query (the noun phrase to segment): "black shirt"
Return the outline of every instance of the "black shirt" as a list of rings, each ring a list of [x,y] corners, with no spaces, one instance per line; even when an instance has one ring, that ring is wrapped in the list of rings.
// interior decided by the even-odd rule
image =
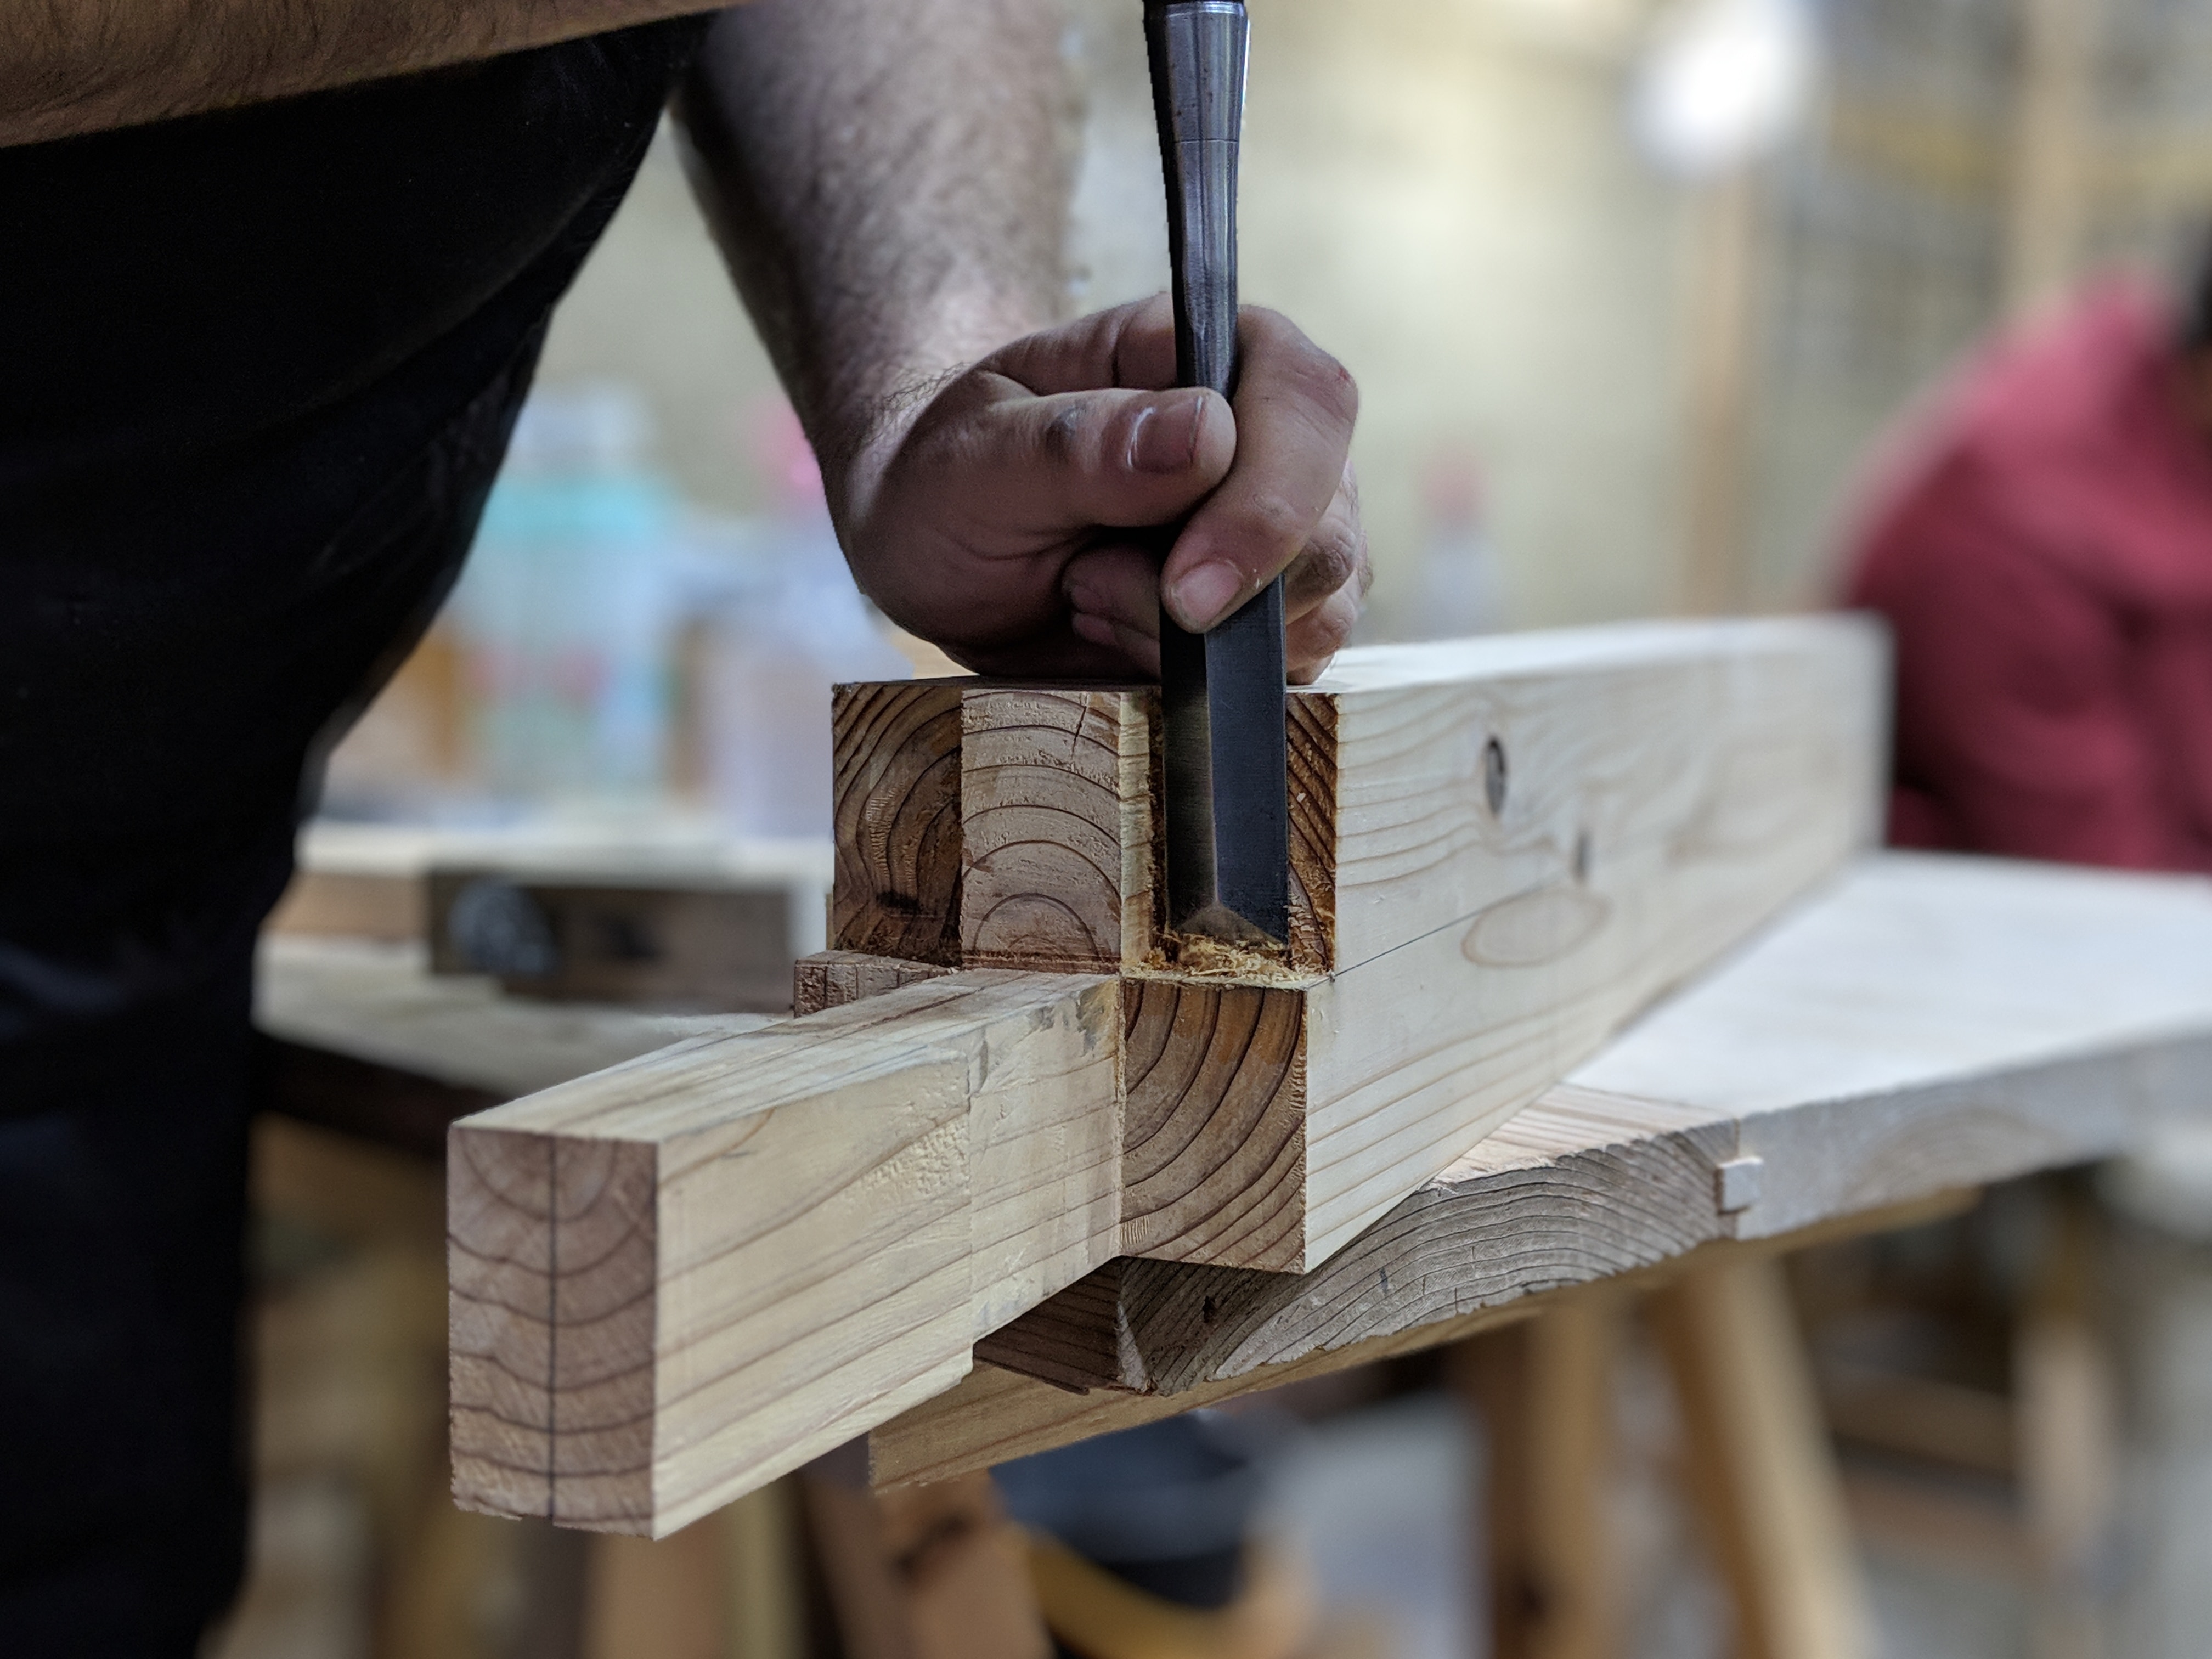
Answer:
[[[546,318],[632,179],[668,94],[708,24],[697,18],[647,26],[455,69],[176,121],[0,151],[0,1042],[94,1023],[183,989],[240,954],[284,879],[303,766],[318,737],[420,629],[454,576],[534,362]]]

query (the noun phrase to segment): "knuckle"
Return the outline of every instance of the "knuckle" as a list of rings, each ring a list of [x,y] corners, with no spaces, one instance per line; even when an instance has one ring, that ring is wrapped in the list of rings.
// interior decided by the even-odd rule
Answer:
[[[1355,423],[1360,402],[1357,381],[1347,368],[1334,358],[1316,349],[1316,362],[1309,367],[1306,377],[1308,395],[1334,422],[1347,427]]]
[[[1301,556],[1304,586],[1310,591],[1322,595],[1334,594],[1346,586],[1354,577],[1359,563],[1354,542],[1340,525],[1324,525],[1324,535],[1310,544]]]
[[[1039,434],[1038,447],[1044,460],[1057,466],[1073,466],[1081,460],[1086,433],[1085,409],[1081,404],[1073,404],[1055,412],[1044,424]]]

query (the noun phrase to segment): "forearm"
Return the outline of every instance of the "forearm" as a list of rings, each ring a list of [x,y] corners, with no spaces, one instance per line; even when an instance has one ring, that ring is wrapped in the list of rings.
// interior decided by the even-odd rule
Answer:
[[[678,103],[702,204],[837,495],[854,467],[949,372],[1060,317],[1066,294],[1064,249],[1074,141],[1073,97],[1060,46],[1064,18],[1051,0],[768,0],[718,20]]]
[[[728,0],[40,0],[0,6],[0,146],[40,142],[463,63],[670,16],[713,10]]]

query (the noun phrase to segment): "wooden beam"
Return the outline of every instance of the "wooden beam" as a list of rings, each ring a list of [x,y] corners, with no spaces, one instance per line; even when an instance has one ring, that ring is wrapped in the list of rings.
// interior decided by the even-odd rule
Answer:
[[[898,988],[756,1031],[699,1039],[464,1123],[453,1139],[455,1453],[464,1501],[609,1528],[664,1531],[957,1380],[970,1346],[1119,1255],[1222,1270],[1312,1270],[1523,1107],[1662,990],[1703,965],[1844,860],[1870,831],[1880,769],[1880,638],[1856,622],[1814,621],[1638,628],[1349,653],[1330,681],[1293,698],[1304,917],[1298,949],[1330,970],[1148,950],[1157,815],[1149,694],[1115,688],[1040,691],[962,681],[840,690],[838,951],[811,967],[822,1002],[879,982]],[[943,960],[964,941],[994,961],[1111,967],[1111,975],[1003,971]],[[1153,1387],[1200,1362],[1152,1335],[1135,1349]],[[853,939],[896,941],[904,955],[870,964]],[[1715,1214],[1711,1161],[1690,1160],[1687,1172]],[[975,837],[948,872],[948,824]]]
[[[957,1381],[975,1340],[1111,1256],[1118,1223],[1117,994],[1109,979],[969,973],[926,981],[808,1018],[681,1046],[458,1124],[448,1147],[454,1486],[463,1504],[605,1529],[663,1534]]]
[[[1271,1010],[1258,1075],[1199,1067],[1218,1010],[1243,1018],[1248,999],[1133,990],[1130,1043],[1158,1100],[1133,1101],[1132,1135],[1158,1121],[1175,1133],[1133,1146],[1134,1254],[1216,1264],[1310,1268],[1539,1092],[1657,993],[1711,959],[1871,838],[1881,773],[1884,662],[1878,634],[1847,618],[1629,627],[1346,653],[1328,678],[1289,697],[1297,899],[1288,971],[1208,961],[1195,982],[1264,987]],[[880,705],[895,688],[845,688],[841,743],[866,749],[881,775],[903,780],[938,763],[943,708],[961,707],[962,954],[965,964],[1079,968],[1185,983],[1194,963],[1157,931],[1152,697],[1128,688],[1022,689],[969,680],[908,691],[940,711],[908,759],[884,756]],[[840,888],[839,915],[874,915],[882,897]],[[1188,1058],[1195,1096],[1171,1086]],[[841,777],[866,769],[841,752]]]
[[[1526,1291],[1513,1300],[1434,1318],[1427,1322],[1278,1358],[1170,1392],[1144,1392],[1049,1382],[991,1363],[979,1364],[950,1389],[888,1420],[867,1437],[872,1476],[879,1486],[937,1480],[1207,1406],[1358,1366],[1465,1341],[1546,1314],[1562,1301],[1595,1292],[1586,1284],[1568,1282]],[[1690,1254],[1630,1273],[1594,1293],[1647,1291],[1716,1259],[1759,1258],[1842,1238],[1906,1227],[1956,1214],[1978,1194],[1958,1192],[1910,1204],[1887,1206],[1777,1238],[1712,1242]]]

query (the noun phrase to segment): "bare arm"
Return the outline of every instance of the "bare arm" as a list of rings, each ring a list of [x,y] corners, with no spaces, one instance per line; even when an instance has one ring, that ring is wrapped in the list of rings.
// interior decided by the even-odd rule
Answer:
[[[729,0],[13,0],[0,8],[0,145],[24,144],[189,114],[471,61],[666,17],[714,10]]]
[[[1078,114],[1060,53],[1064,17],[1050,0],[772,0],[720,19],[677,106],[691,143],[701,201],[810,435],[829,467],[845,464],[888,408],[914,402],[945,373],[1062,317],[1068,288],[1063,258]]]
[[[1206,627],[1287,566],[1292,671],[1315,673],[1349,631],[1367,578],[1347,453],[1356,400],[1348,374],[1279,315],[1248,307],[1242,325],[1244,368],[1233,408],[1212,392],[1175,389],[1171,318],[1159,299],[1066,324],[1064,249],[1077,126],[1060,43],[1066,19],[1051,0],[763,0],[718,20],[678,106],[693,148],[695,184],[819,456],[844,544],[862,587],[896,621],[985,671],[1071,675],[1156,671],[1162,599],[1187,626]],[[1185,520],[1163,565],[1161,530]]]

